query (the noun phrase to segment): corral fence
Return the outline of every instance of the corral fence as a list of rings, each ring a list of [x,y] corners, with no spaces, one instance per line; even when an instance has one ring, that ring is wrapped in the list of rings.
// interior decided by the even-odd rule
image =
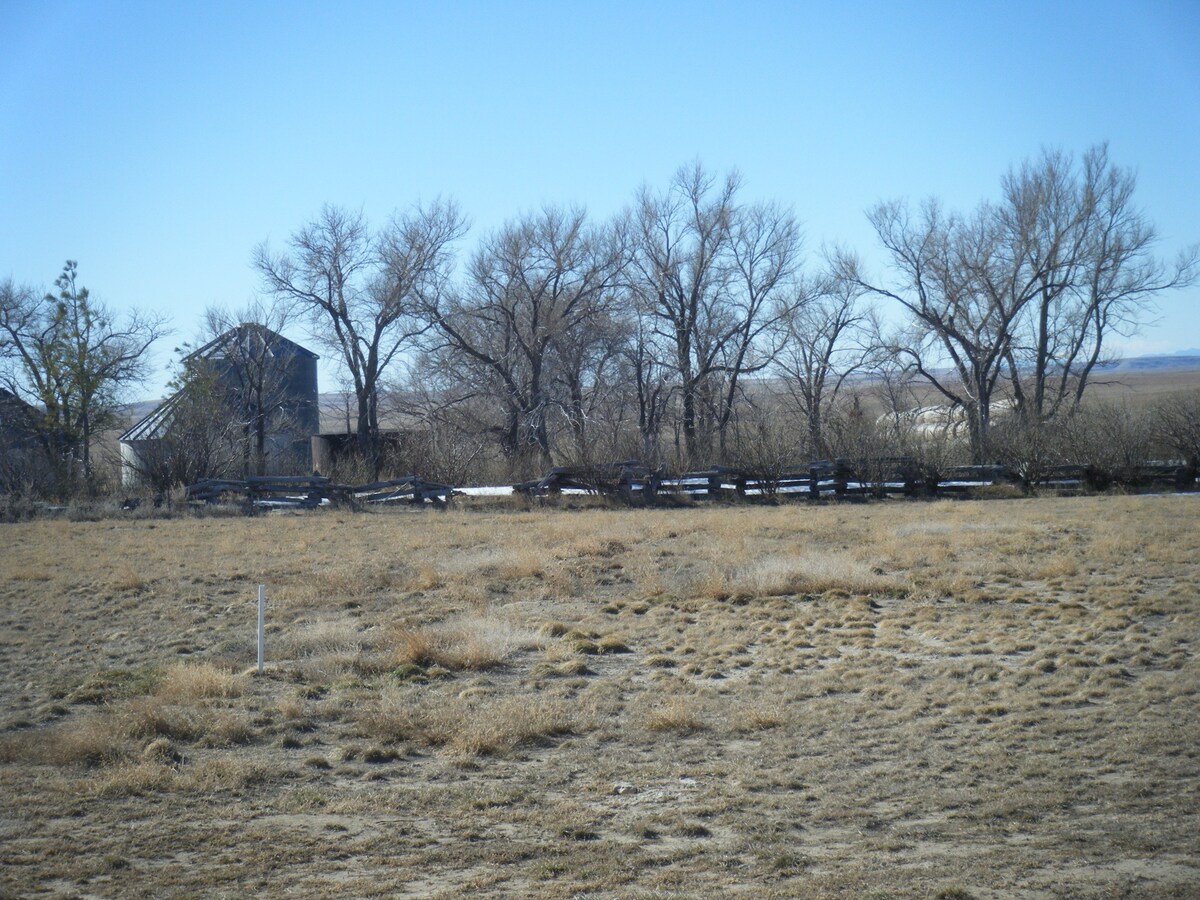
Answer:
[[[612,497],[631,504],[655,505],[670,498],[721,500],[788,497],[818,499],[889,496],[930,497],[960,495],[983,488],[1002,485],[1070,491],[1101,490],[1116,486],[1148,490],[1195,490],[1198,484],[1195,468],[1176,462],[1153,462],[1130,467],[1117,474],[1082,465],[1063,465],[1041,468],[1036,475],[1024,476],[1002,465],[951,466],[934,473],[908,457],[894,457],[859,466],[848,460],[816,460],[803,467],[767,472],[744,467],[718,465],[674,475],[662,467],[652,468],[635,461],[590,466],[553,468],[541,478],[512,485],[512,493],[537,498],[578,492]],[[453,496],[471,492],[411,475],[357,486],[338,483],[325,476],[251,476],[244,479],[208,479],[186,487],[188,502],[242,501],[256,508],[310,508],[336,503],[351,505],[405,503],[445,506]]]
[[[849,460],[816,460],[804,467],[766,473],[752,469],[720,465],[672,476],[664,468],[650,469],[634,461],[599,466],[554,468],[542,478],[514,485],[514,491],[531,497],[574,492],[594,493],[653,504],[663,495],[713,499],[790,496],[805,496],[813,499],[864,496],[950,496],[997,485],[1064,490],[1103,490],[1117,485],[1145,489],[1195,489],[1196,470],[1179,462],[1144,463],[1116,475],[1083,465],[1056,465],[1042,468],[1036,475],[1023,477],[1004,465],[971,465],[949,466],[934,474],[907,457],[871,461],[869,466],[857,467]]]
[[[241,499],[256,507],[283,507],[310,508],[334,503],[357,504],[381,504],[403,502],[422,504],[428,501],[436,505],[445,505],[454,492],[453,486],[424,480],[414,475],[357,486],[336,483],[326,476],[313,475],[309,476],[250,476],[243,480],[207,479],[186,487],[187,501],[214,503],[224,500]]]

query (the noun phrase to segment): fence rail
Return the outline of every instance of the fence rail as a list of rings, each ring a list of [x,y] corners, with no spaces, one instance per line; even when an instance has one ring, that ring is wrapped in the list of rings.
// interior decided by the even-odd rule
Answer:
[[[252,505],[263,507],[290,507],[309,508],[336,502],[370,504],[400,502],[422,503],[429,501],[443,506],[455,492],[452,486],[423,480],[414,475],[357,486],[336,483],[323,475],[306,476],[250,476],[243,480],[207,479],[186,487],[186,496],[189,501],[210,503],[239,496]]]
[[[1000,465],[952,466],[935,473],[918,465],[913,459],[897,458],[876,461],[868,468],[857,468],[847,460],[817,460],[804,467],[768,473],[747,468],[716,466],[671,476],[662,468],[652,470],[633,462],[577,468],[554,468],[542,478],[514,485],[514,491],[532,497],[572,491],[618,496],[631,501],[637,497],[651,504],[662,494],[713,499],[759,496],[804,495],[812,498],[891,495],[924,496],[951,495],[1000,484],[1063,489],[1098,490],[1113,486],[1195,488],[1197,471],[1182,463],[1144,463],[1115,474],[1102,472],[1090,466],[1066,465],[1046,467],[1025,475]]]
[[[676,474],[630,461],[594,466],[553,468],[541,478],[512,485],[513,493],[536,498],[571,492],[612,496],[630,503],[657,504],[664,496],[710,499],[792,496],[812,499],[871,496],[950,496],[1001,484],[1069,490],[1102,490],[1113,486],[1189,490],[1197,489],[1197,469],[1178,462],[1148,462],[1113,473],[1082,465],[1058,465],[1023,473],[1000,465],[951,466],[935,472],[908,458],[896,457],[857,467],[848,460],[817,460],[803,466],[772,472],[722,465]],[[331,503],[366,504],[408,503],[444,506],[458,491],[452,485],[428,481],[412,475],[356,486],[337,483],[324,476],[250,476],[243,480],[208,479],[186,487],[187,500],[208,503],[239,497],[257,507],[315,507]]]

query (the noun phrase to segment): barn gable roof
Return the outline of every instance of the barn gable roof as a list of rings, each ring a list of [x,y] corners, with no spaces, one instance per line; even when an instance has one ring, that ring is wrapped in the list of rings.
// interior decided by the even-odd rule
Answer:
[[[183,358],[184,365],[189,365],[201,360],[214,360],[224,358],[233,347],[240,345],[264,349],[271,357],[301,357],[316,360],[318,355],[259,323],[242,323],[211,340]],[[119,437],[119,441],[125,443],[163,438],[168,430],[181,399],[181,392],[177,392],[150,413],[133,425]],[[243,351],[243,357],[252,355]]]
[[[183,358],[185,364],[201,359],[219,359],[235,345],[254,344],[265,348],[271,356],[299,356],[314,359],[320,359],[318,355],[263,325],[256,323],[242,323],[210,341]]]

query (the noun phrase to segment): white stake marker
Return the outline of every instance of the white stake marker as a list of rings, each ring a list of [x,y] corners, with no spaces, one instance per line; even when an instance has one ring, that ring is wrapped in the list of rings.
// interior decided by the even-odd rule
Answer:
[[[257,673],[262,675],[264,666],[264,622],[265,600],[265,585],[258,585],[258,602],[257,606],[258,612],[257,641]]]

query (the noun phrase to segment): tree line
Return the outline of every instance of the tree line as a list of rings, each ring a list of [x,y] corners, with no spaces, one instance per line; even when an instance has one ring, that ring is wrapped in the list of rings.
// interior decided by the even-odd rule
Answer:
[[[799,217],[784,203],[746,201],[738,173],[714,174],[697,162],[681,168],[664,188],[642,187],[621,214],[600,222],[579,208],[550,206],[518,215],[483,237],[465,260],[456,253],[469,225],[452,200],[412,206],[374,229],[361,213],[328,205],[279,247],[262,244],[252,253],[267,318],[302,323],[341,364],[359,455],[373,475],[390,465],[435,467],[443,478],[522,477],[553,464],[582,464],[628,458],[680,468],[774,454],[799,460],[839,455],[870,431],[899,427],[911,409],[936,401],[949,410],[946,429],[972,461],[991,461],[1020,437],[1030,447],[1075,419],[1115,337],[1129,335],[1151,315],[1155,295],[1196,281],[1196,247],[1167,262],[1155,255],[1155,229],[1134,201],[1135,175],[1112,162],[1103,144],[1078,157],[1048,150],[1005,173],[998,198],[965,211],[947,211],[937,202],[883,201],[867,212],[888,262],[883,274],[871,274],[854,251],[839,247],[806,253]],[[4,287],[0,345],[9,389],[33,398],[71,447],[79,448],[82,425],[64,422],[58,397],[34,376],[48,367],[27,353],[35,332],[24,319],[49,322],[58,307],[8,283]],[[161,320],[134,316],[126,333],[146,344],[160,336]],[[106,383],[115,387],[142,374],[132,369]],[[398,461],[394,431],[409,436]]]

